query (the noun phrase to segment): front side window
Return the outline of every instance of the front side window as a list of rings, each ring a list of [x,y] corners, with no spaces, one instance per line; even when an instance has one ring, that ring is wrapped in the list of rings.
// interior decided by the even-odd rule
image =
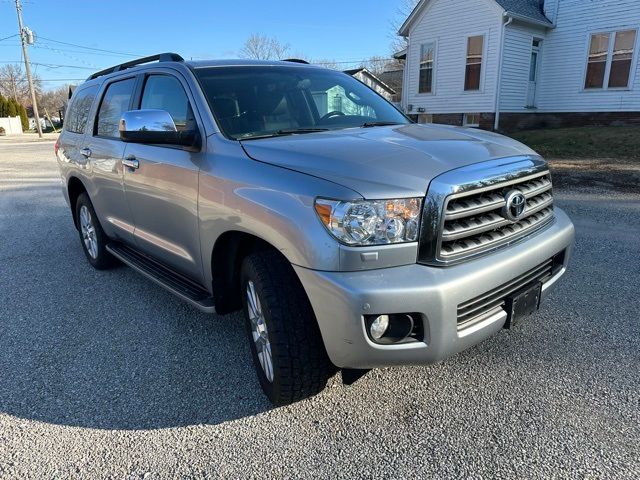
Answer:
[[[467,54],[466,59],[465,82],[464,91],[473,91],[480,90],[484,38],[483,35],[468,37],[467,40]]]
[[[623,30],[614,32],[597,33],[590,36],[589,49],[584,89],[623,88],[628,87],[636,40],[636,30]]]
[[[173,76],[165,75],[150,75],[146,81],[141,100],[140,109],[157,109],[166,111],[170,114],[178,131],[189,130],[195,129],[195,122],[193,112],[189,103],[188,98],[179,80]]]
[[[119,121],[123,113],[129,110],[131,99],[135,84],[135,78],[128,79],[114,82],[108,86],[99,109],[97,123],[97,135],[106,137],[119,138]]]
[[[84,133],[88,119],[90,110],[98,90],[98,86],[92,86],[77,92],[70,105],[64,121],[64,127],[67,131],[75,133]]]
[[[433,89],[433,75],[435,51],[435,47],[434,43],[428,43],[421,46],[420,68],[419,77],[419,93],[432,93]]]
[[[311,133],[324,130],[334,130],[381,123],[404,124],[410,122],[396,108],[379,95],[359,81],[344,73],[316,67],[290,66],[240,66],[236,67],[203,67],[195,70],[210,107],[219,126],[227,137],[239,140],[300,133]]]

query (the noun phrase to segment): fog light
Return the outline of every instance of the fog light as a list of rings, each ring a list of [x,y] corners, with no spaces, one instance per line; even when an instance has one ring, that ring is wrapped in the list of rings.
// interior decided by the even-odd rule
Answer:
[[[387,330],[389,326],[389,315],[379,315],[371,324],[370,329],[370,333],[373,339],[380,340]]]

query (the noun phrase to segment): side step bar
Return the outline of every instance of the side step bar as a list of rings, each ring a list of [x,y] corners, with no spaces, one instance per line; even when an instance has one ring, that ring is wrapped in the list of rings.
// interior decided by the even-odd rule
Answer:
[[[190,303],[202,311],[208,313],[215,313],[215,309],[213,297],[203,287],[172,270],[166,266],[146,255],[128,246],[118,243],[110,243],[105,247],[109,252],[124,263],[180,298]]]

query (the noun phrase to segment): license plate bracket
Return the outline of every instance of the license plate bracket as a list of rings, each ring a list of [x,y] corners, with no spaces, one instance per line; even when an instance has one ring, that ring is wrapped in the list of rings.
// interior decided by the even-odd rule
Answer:
[[[511,295],[505,299],[505,307],[507,314],[507,319],[504,325],[505,328],[510,328],[519,323],[526,317],[538,310],[540,301],[542,283],[538,282],[527,286]]]

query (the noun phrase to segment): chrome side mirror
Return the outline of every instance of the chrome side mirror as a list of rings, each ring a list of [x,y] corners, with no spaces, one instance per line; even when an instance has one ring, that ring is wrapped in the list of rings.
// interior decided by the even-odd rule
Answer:
[[[138,110],[128,111],[123,114],[119,122],[119,131],[121,140],[132,143],[167,144],[190,146],[195,146],[198,140],[198,135],[196,130],[183,131],[178,131],[170,114],[164,110],[150,109]]]

